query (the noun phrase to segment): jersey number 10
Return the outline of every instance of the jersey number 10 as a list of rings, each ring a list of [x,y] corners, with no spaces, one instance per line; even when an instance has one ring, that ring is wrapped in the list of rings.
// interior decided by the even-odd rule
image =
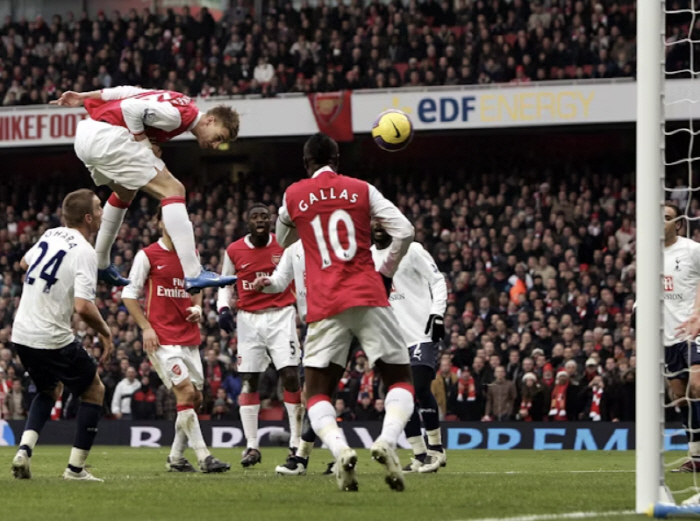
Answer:
[[[49,293],[51,288],[58,280],[56,275],[66,253],[66,250],[60,250],[52,257],[47,261],[41,270],[39,277],[45,281],[44,293]],[[31,276],[32,272],[40,265],[48,250],[48,245],[45,241],[41,241],[38,246],[41,250],[40,255],[27,271],[25,280],[28,285],[33,285],[36,279]]]
[[[334,257],[340,261],[347,262],[354,258],[357,252],[357,244],[355,228],[351,217],[349,213],[342,209],[338,209],[331,214],[328,223],[328,235],[331,247]],[[320,215],[317,215],[311,222],[314,233],[320,254],[322,264],[321,268],[325,269],[332,265],[331,256],[325,238]],[[338,226],[341,222],[344,224],[347,232],[347,239],[348,245],[346,249],[342,244],[340,240]]]

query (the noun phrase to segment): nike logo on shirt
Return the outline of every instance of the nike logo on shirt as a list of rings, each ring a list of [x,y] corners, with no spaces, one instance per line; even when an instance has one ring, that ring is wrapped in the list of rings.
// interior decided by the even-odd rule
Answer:
[[[252,263],[247,263],[243,265],[242,265],[240,269],[244,269],[250,265]]]
[[[160,270],[166,267],[165,265],[158,265],[155,267],[159,270]]]

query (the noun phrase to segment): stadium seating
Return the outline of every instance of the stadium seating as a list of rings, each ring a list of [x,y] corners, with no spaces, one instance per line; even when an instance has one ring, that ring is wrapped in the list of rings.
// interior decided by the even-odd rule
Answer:
[[[366,7],[331,8],[309,7],[299,10],[269,2],[260,22],[229,13],[216,22],[205,7],[196,17],[171,11],[161,17],[148,11],[76,19],[71,13],[57,13],[48,21],[7,20],[0,29],[0,100],[4,106],[45,104],[67,90],[88,90],[125,84],[182,91],[194,96],[228,95],[249,93],[270,96],[289,91],[322,91],[382,87],[377,75],[395,76],[398,86],[409,81],[403,76],[409,59],[416,58],[419,72],[418,85],[425,83],[425,70],[434,69],[443,56],[455,71],[459,84],[510,82],[515,78],[515,68],[523,65],[526,78],[542,80],[575,78],[576,68],[582,66],[586,77],[632,76],[634,69],[634,13],[625,2],[608,2],[601,13],[594,13],[594,3],[582,3],[583,12],[555,7],[542,8],[538,2],[494,3],[496,7],[472,0],[457,0],[452,8],[432,2],[405,7],[398,0],[385,5],[376,0]],[[348,81],[346,73],[357,65],[361,77]],[[584,47],[577,45],[581,34],[586,36]],[[437,74],[437,85],[446,80]]]

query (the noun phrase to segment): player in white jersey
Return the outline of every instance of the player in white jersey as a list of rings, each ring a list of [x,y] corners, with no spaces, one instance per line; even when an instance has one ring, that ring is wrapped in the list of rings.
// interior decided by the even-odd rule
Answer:
[[[690,239],[677,235],[683,226],[683,218],[679,209],[674,203],[666,203],[664,210],[664,236],[665,240],[663,289],[664,295],[664,336],[666,375],[672,395],[681,411],[681,417],[688,437],[690,459],[674,472],[700,472],[700,402],[694,400],[700,399],[700,369],[696,368],[690,372],[691,367],[700,365],[700,353],[696,339],[699,333],[694,330],[693,312],[700,306],[700,244]],[[685,399],[687,395],[695,399],[689,402]]]
[[[416,396],[416,407],[404,431],[414,453],[411,463],[404,467],[404,472],[435,472],[446,463],[446,456],[442,443],[437,402],[431,390],[431,383],[435,379],[441,342],[445,337],[444,316],[447,299],[447,288],[445,280],[428,252],[420,244],[413,242],[394,275],[389,301],[403,333],[404,340],[409,350],[411,367]],[[375,266],[381,266],[387,256],[392,239],[376,220],[372,225],[372,239],[374,244],[371,249]],[[428,438],[427,448],[421,430],[421,418]]]
[[[178,92],[144,89],[128,85],[87,92],[68,91],[51,104],[72,107],[84,106],[90,117],[80,121],[76,127],[75,152],[90,172],[97,186],[107,185],[113,192],[105,206],[103,223],[97,235],[95,247],[98,257],[99,279],[111,285],[123,286],[129,284],[110,262],[111,249],[127,210],[138,190],[142,190],[159,200],[163,209],[163,221],[171,236],[185,273],[185,289],[192,294],[206,287],[220,287],[236,282],[233,278],[222,277],[201,267],[196,251],[194,236],[186,207],[185,188],[169,171],[160,157],[160,148],[150,145],[167,141],[185,132],[192,132],[202,148],[217,148],[220,144],[236,139],[239,127],[239,115],[229,107],[221,105],[201,114],[192,99]]]
[[[63,201],[62,214],[66,226],[48,230],[20,261],[26,272],[20,304],[13,324],[12,339],[13,346],[37,388],[37,394],[31,405],[19,448],[12,462],[12,471],[15,478],[26,479],[31,477],[30,459],[42,429],[49,418],[62,383],[82,400],[78,410],[75,440],[63,478],[67,480],[102,481],[85,470],[85,462],[96,435],[104,397],[104,387],[97,373],[97,363],[76,339],[71,327],[71,320],[74,309],[85,323],[98,333],[103,349],[103,362],[110,358],[113,347],[110,331],[94,303],[96,289],[97,255],[86,239],[100,228],[102,212],[100,201],[92,191],[84,189],[69,193]]]

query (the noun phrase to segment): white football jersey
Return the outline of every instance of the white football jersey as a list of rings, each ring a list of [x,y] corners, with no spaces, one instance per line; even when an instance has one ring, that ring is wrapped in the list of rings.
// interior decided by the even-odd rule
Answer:
[[[271,285],[263,289],[263,293],[279,293],[284,291],[294,279],[295,284],[297,309],[301,321],[305,323],[307,310],[305,275],[305,259],[303,246],[301,240],[297,240],[294,244],[285,249],[279,263],[270,277]]]
[[[56,349],[64,347],[72,342],[75,336],[71,328],[71,319],[74,308],[74,298],[78,297],[92,301],[95,297],[97,278],[97,257],[94,249],[79,231],[64,226],[46,231],[39,240],[25,255],[25,260],[29,267],[26,273],[20,303],[12,328],[12,342],[34,348],[47,349]]]
[[[405,343],[408,347],[419,344],[433,342],[429,331],[426,335],[425,329],[431,314],[443,316],[446,310],[447,290],[444,277],[437,267],[432,257],[419,243],[414,242],[410,246],[406,254],[401,261],[393,279],[392,291],[389,300],[403,333]],[[371,248],[375,267],[381,266],[390,248],[379,250],[374,244]]]
[[[693,310],[697,287],[700,282],[700,243],[683,237],[678,237],[676,242],[669,247],[664,248],[664,277],[663,282],[664,304],[664,342],[665,346],[677,345],[681,340],[676,335],[676,328],[683,322],[689,318]]]

